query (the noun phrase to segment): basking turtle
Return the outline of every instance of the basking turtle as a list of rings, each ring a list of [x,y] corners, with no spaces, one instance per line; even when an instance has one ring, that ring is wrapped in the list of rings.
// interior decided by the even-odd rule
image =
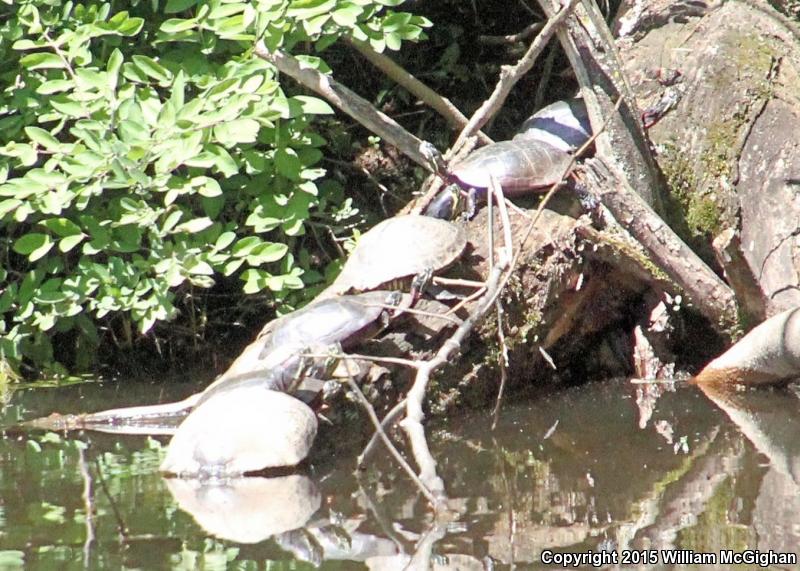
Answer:
[[[462,227],[446,221],[419,215],[402,215],[382,221],[363,235],[333,284],[321,293],[318,299],[323,299],[352,292],[367,291],[382,287],[426,273],[439,271],[448,267],[460,257],[466,245],[466,232]]]
[[[199,400],[195,406],[210,399],[214,395],[232,388],[250,384],[261,385],[272,390],[291,391],[294,385],[305,377],[324,376],[328,366],[324,358],[303,358],[305,352],[322,353],[337,345],[346,349],[374,335],[388,324],[392,308],[408,302],[408,295],[387,291],[372,291],[360,294],[341,296],[320,300],[268,323],[253,343],[246,348],[223,375],[203,391]]]
[[[165,458],[160,467],[160,471],[179,476],[221,478],[233,477],[270,468],[295,466],[307,456],[316,435],[318,423],[316,415],[306,404],[287,394],[253,384],[220,393],[197,406],[180,426],[168,446]]]
[[[572,160],[572,152],[589,139],[591,130],[588,121],[588,115],[581,99],[575,99],[568,102],[557,102],[540,110],[525,122],[520,132],[510,140],[490,144],[480,148],[450,168],[447,177],[460,188],[468,192],[467,212],[473,212],[475,203],[486,200],[491,176],[495,178],[506,196],[516,196],[551,186],[559,181]],[[425,211],[425,215],[437,218],[451,218],[456,210],[460,192],[450,186],[437,195]]]

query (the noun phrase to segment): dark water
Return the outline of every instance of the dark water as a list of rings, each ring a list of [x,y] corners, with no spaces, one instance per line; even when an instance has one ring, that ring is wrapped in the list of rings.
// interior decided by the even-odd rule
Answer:
[[[355,435],[324,438],[306,472],[280,478],[249,478],[214,486],[162,478],[156,471],[167,440],[84,433],[7,433],[0,446],[0,569],[352,569],[464,569],[552,568],[540,562],[544,550],[567,553],[656,549],[657,563],[619,567],[665,569],[664,553],[677,549],[719,554],[721,550],[795,552],[800,538],[800,400],[791,389],[706,396],[695,388],[609,382],[556,392],[523,404],[506,404],[496,432],[492,432],[489,414],[475,414],[441,421],[428,426],[432,449],[447,487],[450,514],[446,522],[436,522],[422,497],[384,451],[377,451],[365,471],[354,475],[355,448],[349,451],[339,443]],[[86,411],[153,401],[154,387],[84,385],[58,389],[16,390],[3,410],[2,425],[55,411]],[[715,566],[684,566],[698,569],[729,568],[720,562]]]

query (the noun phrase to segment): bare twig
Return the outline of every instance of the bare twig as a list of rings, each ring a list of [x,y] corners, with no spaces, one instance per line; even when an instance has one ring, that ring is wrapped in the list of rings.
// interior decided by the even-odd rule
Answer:
[[[450,338],[445,341],[432,359],[418,363],[415,380],[406,398],[406,416],[401,425],[407,434],[414,457],[420,470],[420,478],[434,494],[438,498],[444,498],[444,484],[436,472],[436,463],[428,447],[422,422],[424,418],[422,405],[432,372],[441,367],[448,362],[451,356],[459,350],[467,336],[493,305],[501,287],[501,281],[512,260],[510,224],[502,197],[497,203],[504,227],[504,237],[507,241],[502,249],[486,283],[486,292],[478,308],[462,322]],[[493,192],[499,195],[499,187],[493,181]]]
[[[531,69],[538,56],[573,9],[580,0],[571,0],[556,14],[550,16],[548,21],[540,33],[531,44],[524,56],[513,66],[502,66],[500,77],[493,93],[489,97],[473,115],[467,125],[459,136],[451,151],[457,151],[464,143],[467,138],[471,137],[477,133],[503,104],[514,85]]]
[[[355,381],[347,359],[343,359],[347,370],[347,379],[348,385],[355,395],[360,404],[363,406],[374,426],[377,433],[391,454],[409,476],[432,505],[436,505],[436,499],[431,492],[415,473],[411,467],[405,460],[390,440],[384,431],[378,418],[372,406],[363,394]]]
[[[347,38],[346,42],[391,79],[415,96],[442,116],[453,129],[462,128],[467,125],[468,119],[448,99],[441,96],[416,78],[386,55],[378,53],[371,48],[368,44]],[[484,144],[493,142],[488,136],[481,132],[478,136]]]
[[[523,41],[539,32],[545,25],[541,22],[534,22],[519,32],[515,34],[500,36],[482,35],[478,37],[478,42],[487,45],[492,45],[515,44]]]
[[[510,222],[502,189],[495,177],[491,175],[489,188],[490,192],[489,201],[490,206],[495,200],[498,205],[504,233],[504,248],[501,255],[503,259],[501,263],[509,264],[513,254],[513,243],[510,228]],[[508,352],[503,330],[503,312],[502,303],[498,296],[495,302],[497,314],[497,331],[500,350],[499,362],[501,379],[493,415],[492,431],[496,426],[500,408],[507,378]],[[489,228],[493,228],[494,217],[490,212],[489,217]],[[490,246],[490,255],[494,257],[494,248]]]
[[[431,171],[435,170],[429,144],[422,141],[404,129],[392,119],[376,109],[368,102],[334,79],[310,67],[305,66],[293,56],[279,50],[270,52],[263,43],[259,42],[254,48],[255,55],[275,65],[279,70],[320,95],[386,141],[396,147],[404,154],[421,166]]]

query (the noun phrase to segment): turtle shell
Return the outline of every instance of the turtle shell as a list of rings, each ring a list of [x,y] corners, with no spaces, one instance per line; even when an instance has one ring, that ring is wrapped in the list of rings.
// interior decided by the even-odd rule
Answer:
[[[180,426],[168,447],[160,471],[183,476],[231,477],[267,468],[295,466],[307,456],[317,432],[317,417],[307,405],[286,394],[253,385],[221,393],[196,407]]]
[[[550,186],[557,183],[572,159],[569,153],[537,139],[517,137],[511,140],[490,144],[480,148],[455,165],[450,170],[450,177],[464,188],[488,189],[491,174],[496,179],[505,195],[521,194],[538,188]]]
[[[340,274],[330,287],[321,294],[323,298],[355,291],[373,290],[396,281],[414,276],[427,270],[438,271],[450,266],[462,253],[466,245],[466,232],[461,226],[442,220],[420,215],[402,215],[383,221],[361,236],[357,246],[345,264]]]
[[[200,403],[208,400],[213,394],[250,383],[263,385],[274,390],[286,391],[301,364],[300,355],[304,350],[311,348],[323,349],[338,342],[346,347],[363,338],[385,311],[392,291],[373,291],[361,294],[341,296],[321,300],[272,321],[266,325],[255,341],[248,346],[221,377],[204,390]]]
[[[586,106],[582,98],[574,98],[566,101],[558,101],[541,109],[525,121],[517,134],[514,138],[530,138],[539,140],[547,143],[566,152],[573,152],[589,140],[592,130]]]

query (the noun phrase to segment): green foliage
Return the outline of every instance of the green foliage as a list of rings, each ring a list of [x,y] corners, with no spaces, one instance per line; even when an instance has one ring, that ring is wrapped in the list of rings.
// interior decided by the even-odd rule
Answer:
[[[0,361],[17,364],[25,360],[39,367],[55,365],[53,334],[73,332],[85,365],[114,322],[123,331],[149,332],[155,324],[176,318],[179,296],[214,286],[221,276],[240,276],[245,293],[269,291],[279,303],[291,292],[323,278],[311,269],[301,240],[312,217],[326,221],[343,219],[354,214],[338,186],[318,167],[325,141],[311,129],[314,116],[333,112],[326,102],[306,95],[288,95],[280,85],[274,67],[250,54],[256,40],[289,51],[307,41],[322,49],[343,35],[370,41],[375,49],[398,49],[402,41],[419,39],[428,20],[388,9],[402,0],[254,0],[247,2],[212,0],[175,0],[126,3],[127,10],[92,1],[30,0],[0,3],[0,215],[3,231],[0,241]]]

